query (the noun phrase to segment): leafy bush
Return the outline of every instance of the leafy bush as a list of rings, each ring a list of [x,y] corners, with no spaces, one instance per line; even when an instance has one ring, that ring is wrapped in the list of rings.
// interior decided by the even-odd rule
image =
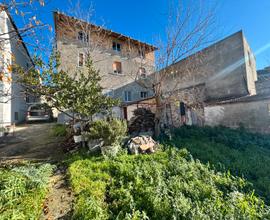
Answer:
[[[197,158],[206,163],[208,162],[220,171],[230,170],[234,175],[241,176],[247,179],[252,183],[256,193],[265,198],[266,202],[270,204],[270,175],[269,177],[270,169],[270,136],[268,135],[256,134],[250,133],[243,129],[235,129],[237,130],[221,127],[217,127],[213,128],[209,127],[200,128],[190,126],[192,127],[183,127],[172,132],[172,140],[167,139],[163,140],[166,144],[180,148],[187,148],[195,158]]]
[[[121,120],[115,119],[112,119],[108,120],[99,120],[92,123],[90,127],[89,132],[87,132],[85,136],[89,139],[92,140],[97,139],[101,139],[104,141],[104,145],[107,146],[115,145],[116,144],[120,144],[122,140],[125,136],[127,132],[127,126],[126,122]]]
[[[54,167],[48,164],[43,164],[45,165],[37,166],[29,165],[16,168],[12,168],[8,169],[0,168],[0,220],[19,219],[38,219],[40,215],[42,210],[41,206],[45,198],[50,175],[51,175]]]
[[[53,136],[58,137],[64,137],[66,136],[68,132],[67,130],[67,126],[65,125],[59,124],[55,124],[52,128],[52,132],[51,132]]]
[[[260,198],[256,197],[252,191],[244,193],[244,190],[247,184],[242,178],[232,176],[228,173],[215,172],[205,165],[196,160],[193,160],[191,155],[185,150],[168,149],[170,150],[150,155],[141,155],[137,156],[123,155],[110,160],[105,160],[101,158],[73,155],[74,158],[69,160],[70,164],[69,171],[71,183],[76,195],[73,219],[175,219],[247,219],[270,218],[270,210]]]

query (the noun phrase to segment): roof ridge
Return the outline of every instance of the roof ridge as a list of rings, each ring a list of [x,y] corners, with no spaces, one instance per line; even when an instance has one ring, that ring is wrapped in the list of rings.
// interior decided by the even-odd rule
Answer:
[[[93,23],[80,18],[75,17],[67,14],[63,12],[58,11],[60,10],[56,10],[52,12],[55,13],[56,13],[70,18],[76,20],[84,22],[95,27],[103,29],[105,31],[118,35],[118,36],[123,37],[130,40],[135,41],[140,44],[142,44],[150,47],[154,49],[154,50],[158,49],[157,47],[149,43],[144,42],[140,40],[138,40],[129,36],[126,35],[109,29],[105,27],[98,25],[97,25]]]

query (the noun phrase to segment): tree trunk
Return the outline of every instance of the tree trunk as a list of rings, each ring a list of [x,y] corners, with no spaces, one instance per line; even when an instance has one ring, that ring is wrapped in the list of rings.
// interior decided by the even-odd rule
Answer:
[[[159,137],[159,136],[161,132],[161,125],[162,109],[162,103],[161,98],[160,96],[156,96],[155,98],[156,102],[156,106],[155,121],[155,129],[154,134],[156,138]]]

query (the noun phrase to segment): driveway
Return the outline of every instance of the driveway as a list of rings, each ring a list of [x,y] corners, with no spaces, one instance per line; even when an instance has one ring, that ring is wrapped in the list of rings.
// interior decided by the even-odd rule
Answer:
[[[60,145],[61,141],[61,138],[53,137],[51,133],[51,130],[54,124],[54,123],[37,123],[31,124],[21,125],[16,127],[14,136],[9,136],[4,139],[0,139],[0,158],[1,162],[16,161],[24,160],[37,161],[42,161],[55,162],[60,161],[63,157],[63,152]]]

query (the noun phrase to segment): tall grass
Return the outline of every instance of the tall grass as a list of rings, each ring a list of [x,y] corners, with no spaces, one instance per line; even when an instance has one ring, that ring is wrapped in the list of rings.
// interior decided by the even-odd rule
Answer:
[[[41,213],[42,209],[42,204],[46,195],[50,175],[51,175],[53,170],[53,166],[48,164],[38,166],[32,165],[21,166],[16,168],[0,168],[0,220],[21,219],[25,220],[32,219],[38,219]]]
[[[213,127],[215,128],[207,127],[201,128],[200,127],[189,127],[184,127],[174,130],[172,133],[171,139],[167,138],[163,139],[163,143],[180,148],[187,148],[191,153],[195,159],[198,159],[205,163],[209,162],[216,170],[223,171],[229,170],[232,174],[245,178],[252,183],[255,193],[261,195],[269,204],[270,202],[270,135],[255,134],[250,133],[243,129],[237,129],[235,130],[223,127]]]
[[[51,134],[52,136],[57,137],[65,137],[68,133],[68,127],[65,125],[60,124],[56,124],[52,127]]]
[[[254,195],[253,191],[243,192],[247,184],[242,178],[234,177],[228,172],[216,172],[212,170],[207,166],[194,159],[186,150],[180,150],[170,149],[163,152],[159,152],[152,155],[141,155],[135,156],[125,155],[119,156],[113,159],[105,160],[100,157],[91,157],[76,155],[69,160],[69,173],[72,187],[76,196],[73,219],[155,219],[249,219],[270,218],[270,212],[269,207],[265,206],[263,201]]]

